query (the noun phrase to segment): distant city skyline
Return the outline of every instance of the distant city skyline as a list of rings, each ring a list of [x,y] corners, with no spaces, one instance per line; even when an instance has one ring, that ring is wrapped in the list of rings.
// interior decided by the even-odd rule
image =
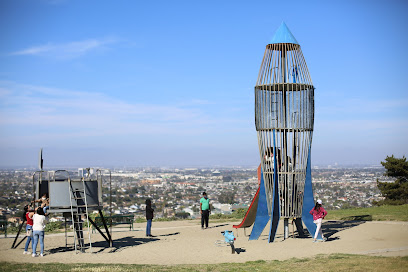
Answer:
[[[283,3],[267,1],[208,1],[201,3],[188,1],[168,2],[120,1],[122,2],[53,0],[31,1],[0,1],[0,111],[0,167],[37,166],[39,149],[44,147],[44,166],[167,166],[171,167],[238,166],[258,165],[260,160],[254,121],[254,87],[265,48],[283,20],[301,45],[315,88],[315,122],[312,149],[312,165],[379,165],[387,155],[403,156],[408,154],[408,80],[406,66],[407,60],[408,21],[406,1],[345,1],[330,3],[324,1]]]

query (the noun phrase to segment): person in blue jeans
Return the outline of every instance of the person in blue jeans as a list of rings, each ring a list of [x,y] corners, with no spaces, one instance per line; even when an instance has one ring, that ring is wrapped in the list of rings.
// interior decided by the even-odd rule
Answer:
[[[147,222],[146,229],[146,236],[149,237],[154,237],[151,234],[151,230],[153,215],[154,210],[151,206],[152,204],[150,199],[146,199],[145,204],[146,202],[146,218]]]
[[[26,234],[27,240],[25,246],[25,248],[23,254],[29,254],[28,249],[30,242],[33,243],[32,239],[33,235],[32,231],[33,225],[33,218],[32,220],[33,214],[34,213],[30,212],[31,207],[30,205],[26,205],[24,208],[25,213],[26,225]]]
[[[32,244],[33,250],[32,257],[37,257],[36,248],[37,248],[38,240],[40,241],[40,249],[41,247],[40,256],[43,257],[44,255],[44,242],[45,228],[46,224],[48,221],[47,217],[45,215],[43,208],[39,207],[36,210],[36,212],[33,216],[33,241],[34,239],[33,246]]]

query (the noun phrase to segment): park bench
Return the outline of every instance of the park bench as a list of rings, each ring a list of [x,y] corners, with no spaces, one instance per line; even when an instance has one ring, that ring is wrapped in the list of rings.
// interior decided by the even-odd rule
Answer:
[[[4,234],[7,239],[7,227],[8,223],[6,217],[7,216],[1,215],[0,218],[0,231],[4,231]]]
[[[133,230],[134,215],[132,214],[128,215],[122,215],[104,216],[104,217],[107,227],[119,225],[129,225],[129,230]],[[95,224],[99,227],[103,227],[102,217],[98,216],[94,219]],[[91,231],[94,231],[94,227],[93,230]]]

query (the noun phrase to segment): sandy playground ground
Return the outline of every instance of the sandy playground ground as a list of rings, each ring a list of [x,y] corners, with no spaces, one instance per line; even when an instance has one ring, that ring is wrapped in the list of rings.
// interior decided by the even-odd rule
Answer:
[[[269,230],[267,226],[259,240],[251,241],[244,235],[244,229],[234,230],[232,225],[240,222],[227,223],[211,222],[208,229],[202,230],[198,220],[187,221],[159,222],[153,222],[152,231],[154,238],[145,238],[145,224],[134,224],[134,230],[130,231],[125,228],[115,228],[112,235],[114,240],[113,247],[108,248],[105,241],[99,233],[92,234],[93,248],[93,253],[80,253],[76,254],[72,247],[65,248],[65,234],[46,234],[45,241],[45,256],[34,258],[29,255],[23,255],[25,241],[15,249],[11,249],[14,238],[0,238],[0,261],[15,262],[50,262],[73,263],[112,263],[135,264],[208,264],[234,262],[242,262],[260,260],[286,260],[294,257],[299,258],[312,257],[318,254],[340,253],[391,256],[408,256],[408,222],[369,222],[347,221],[323,221],[323,231],[328,238],[327,242],[313,243],[311,238],[290,238],[283,241],[283,221],[280,222],[275,242],[271,243],[267,242]],[[231,254],[231,249],[225,245],[217,246],[216,241],[224,239],[220,231],[233,230],[237,238],[235,245],[237,254]],[[68,243],[73,244],[73,234],[71,231],[68,235]],[[246,234],[250,234],[251,228],[247,228]],[[292,224],[289,228],[292,232]],[[39,244],[36,252],[39,252]]]

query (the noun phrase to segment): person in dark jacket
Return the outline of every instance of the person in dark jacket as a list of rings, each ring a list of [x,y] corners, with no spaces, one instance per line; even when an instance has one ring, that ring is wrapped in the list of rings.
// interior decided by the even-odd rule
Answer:
[[[146,236],[149,237],[154,237],[151,234],[151,232],[152,220],[154,216],[153,214],[154,210],[151,206],[152,204],[150,199],[146,199],[146,203],[145,201],[146,207],[146,218],[147,222],[146,231]]]

